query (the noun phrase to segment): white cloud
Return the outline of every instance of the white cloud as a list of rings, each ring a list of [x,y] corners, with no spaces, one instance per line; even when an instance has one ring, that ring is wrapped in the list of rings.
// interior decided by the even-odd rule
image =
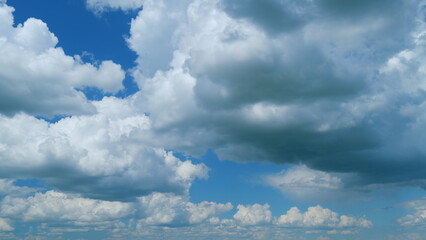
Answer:
[[[36,191],[38,190],[33,188],[27,187],[20,187],[15,185],[13,180],[0,179],[0,197],[3,196],[7,195],[10,196],[22,196]]]
[[[284,195],[298,200],[307,201],[315,200],[316,202],[321,201],[326,201],[348,199],[355,196],[355,191],[345,190],[344,181],[352,178],[349,174],[330,173],[311,169],[304,165],[298,165],[282,171],[276,174],[272,174],[264,177],[265,183],[280,190]]]
[[[404,204],[406,208],[410,209],[413,213],[398,219],[398,222],[403,226],[413,226],[424,225],[426,222],[426,200],[424,199],[420,199],[422,200],[417,200],[408,202]]]
[[[87,7],[91,9],[98,13],[112,9],[113,10],[121,9],[122,10],[126,10],[137,9],[141,8],[146,1],[144,0],[87,0]]]
[[[195,164],[188,160],[184,161],[178,159],[155,144],[155,139],[150,132],[150,121],[148,117],[134,110],[129,101],[112,98],[106,98],[102,101],[93,103],[97,109],[98,114],[89,116],[76,116],[63,119],[56,123],[51,124],[27,115],[21,114],[11,117],[0,116],[0,133],[2,137],[0,141],[0,176],[19,178],[38,178],[45,179],[47,185],[69,192],[77,193],[96,198],[109,199],[129,199],[155,192],[163,192],[186,193],[196,178],[208,178],[208,168],[203,164]]]
[[[153,193],[151,195],[139,198],[139,202],[141,210],[141,213],[145,218],[140,221],[140,224],[153,225],[180,226],[204,223],[211,218],[219,215],[225,212],[230,211],[233,207],[230,203],[222,204],[211,202],[192,203],[187,200],[186,197],[171,194]]]
[[[162,0],[148,0],[144,2],[143,11],[140,11],[137,17],[131,21],[130,36],[128,40],[129,47],[139,55],[137,61],[139,68],[139,70],[143,72],[143,76],[147,77],[151,77],[159,70],[168,70],[172,59],[173,59],[173,52],[177,42],[175,41],[176,30],[186,18],[186,8],[191,1],[189,0],[176,1]],[[151,26],[157,26],[154,28]]]
[[[0,232],[3,231],[12,231],[15,229],[10,225],[8,220],[3,218],[0,218]]]
[[[44,222],[56,221],[64,222],[71,221],[75,223],[88,225],[100,222],[123,218],[130,215],[132,212],[131,204],[119,202],[111,202],[96,200],[81,198],[77,196],[69,195],[55,191],[49,191],[45,193],[36,193],[34,196],[26,198],[18,198],[7,196],[0,202],[0,215],[12,218],[22,219],[23,221]]]
[[[238,210],[236,214],[232,217],[235,219],[236,223],[244,226],[253,225],[269,224],[272,220],[272,214],[270,210],[269,211],[270,206],[267,204],[263,205],[257,204],[253,204],[255,205],[249,205],[245,206],[243,205],[239,205],[237,206]]]
[[[209,220],[231,210],[234,207],[229,203],[223,204],[211,202],[207,202],[193,203],[188,201],[189,197],[180,195],[159,193],[153,193],[147,196],[140,197],[136,202],[125,202],[96,200],[88,198],[84,198],[74,194],[67,194],[57,191],[51,190],[44,193],[39,192],[27,197],[18,197],[9,195],[3,198],[0,202],[0,216],[22,221],[27,222],[50,223],[64,223],[69,225],[86,226],[105,226],[118,220],[129,219],[138,220],[138,224],[158,226],[179,226],[198,225],[204,223],[209,224]],[[6,226],[8,222],[4,219],[0,219],[0,230],[2,230],[1,225]]]
[[[309,229],[320,232],[319,229],[326,228],[331,228],[333,229],[327,231],[328,234],[353,234],[355,228],[369,228],[373,226],[371,221],[363,217],[357,218],[353,216],[341,215],[329,209],[319,206],[319,205],[310,207],[303,214],[297,207],[293,207],[288,210],[286,214],[276,217],[273,216],[268,204],[263,205],[257,204],[251,205],[237,205],[238,212],[234,214],[233,219],[211,219],[212,224],[223,226],[248,227],[267,227],[265,226],[283,228],[298,228]],[[339,228],[343,230],[339,232],[333,228]]]
[[[267,177],[268,182],[273,186],[282,188],[284,190],[294,188],[305,188],[312,189],[316,188],[325,189],[337,189],[342,187],[342,180],[336,176],[332,176],[332,175],[328,173],[310,169],[304,165],[298,166],[285,170],[280,173],[276,175]]]
[[[372,226],[372,222],[364,218],[357,218],[350,216],[343,215],[339,216],[336,212],[334,212],[329,209],[324,208],[318,205],[319,206],[309,207],[307,211],[303,213],[296,207],[291,208],[286,214],[280,216],[277,220],[276,224],[283,226],[290,227],[337,227],[341,228],[352,227],[357,227],[368,228]]]
[[[30,49],[36,53],[39,54],[50,48],[54,48],[58,42],[58,40],[54,34],[49,31],[47,24],[38,19],[33,18],[29,18],[23,25],[18,25],[15,31],[14,41],[18,44],[22,46],[27,49]]]
[[[110,61],[103,61],[98,67],[88,63],[82,63],[79,59],[66,55],[62,49],[56,46],[58,40],[56,36],[50,32],[47,25],[40,20],[32,18],[27,19],[24,23],[13,27],[13,9],[5,4],[0,6],[0,23],[3,27],[0,33],[0,113],[12,114],[23,111],[31,114],[49,116],[57,114],[73,114],[90,113],[94,111],[94,107],[88,102],[83,93],[79,92],[74,88],[96,87],[106,92],[114,93],[121,89],[125,74],[121,66]]]

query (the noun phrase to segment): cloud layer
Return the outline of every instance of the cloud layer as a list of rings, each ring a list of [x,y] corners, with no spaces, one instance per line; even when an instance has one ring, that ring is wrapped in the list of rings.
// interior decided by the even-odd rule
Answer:
[[[190,202],[183,197],[166,194],[155,193],[151,195],[139,198],[139,202],[141,207],[141,215],[146,217],[138,222],[139,224],[148,225],[179,226],[183,226],[203,223],[211,218],[232,210],[233,207],[231,203],[223,204],[219,204],[212,202],[203,202],[196,204]]]
[[[283,228],[291,228],[295,227],[311,229],[324,228],[331,229],[340,228],[344,229],[357,228],[368,228],[372,226],[372,222],[364,218],[342,215],[320,206],[309,207],[303,214],[297,207],[293,207],[284,214],[278,217],[273,216],[268,204],[238,205],[237,210],[232,219],[220,219],[219,217],[224,213],[231,211],[233,207],[231,203],[219,203],[203,201],[198,203],[190,202],[188,195],[178,195],[170,193],[162,193],[154,192],[145,196],[139,197],[133,202],[128,202],[97,200],[83,197],[78,194],[69,194],[53,190],[43,192],[27,191],[27,187],[19,187],[9,182],[3,181],[0,186],[4,189],[12,189],[4,192],[21,192],[21,195],[7,195],[0,201],[1,231],[9,231],[14,230],[7,219],[18,221],[37,223],[45,223],[50,225],[88,227],[105,226],[113,224],[118,221],[133,219],[138,227],[160,226],[171,227],[180,227],[200,225],[245,227],[256,226],[270,227],[274,225]]]
[[[296,206],[288,210],[286,214],[280,216],[277,221],[278,225],[290,226],[299,227],[332,227],[336,228],[349,227],[358,227],[367,228],[372,227],[372,222],[364,218],[357,218],[350,216],[343,215],[339,216],[336,212],[334,212],[329,209],[324,208],[318,205],[319,206],[309,207],[306,212],[302,213],[300,211]]]
[[[182,196],[171,194],[153,193],[147,196],[139,198],[137,202],[126,202],[95,200],[87,198],[83,198],[73,194],[67,194],[60,192],[51,190],[44,193],[38,192],[32,195],[19,197],[7,196],[0,201],[0,215],[5,218],[0,218],[0,231],[12,231],[13,229],[6,218],[24,222],[41,223],[45,223],[52,226],[87,227],[108,226],[123,220],[136,219],[138,225],[151,226],[159,226],[180,227],[207,223],[210,218],[219,216],[223,213],[230,211],[233,207],[230,203],[222,204],[211,202],[206,202],[194,203],[190,202]]]

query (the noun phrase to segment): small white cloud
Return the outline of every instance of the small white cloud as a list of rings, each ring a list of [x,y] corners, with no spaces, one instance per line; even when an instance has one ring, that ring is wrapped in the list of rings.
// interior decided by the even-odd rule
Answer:
[[[8,220],[3,218],[0,218],[0,232],[3,231],[13,231],[14,229],[10,224]]]
[[[276,224],[283,226],[294,227],[337,227],[341,228],[350,227],[360,227],[367,228],[372,226],[372,222],[364,218],[356,218],[351,216],[341,215],[339,218],[339,214],[323,207],[319,206],[309,207],[307,211],[303,213],[296,207],[291,208],[286,214],[280,216],[277,220]]]
[[[398,222],[403,226],[408,226],[425,225],[426,223],[426,199],[421,199],[419,200],[411,201],[404,204],[406,208],[407,208],[414,212],[398,219]]]
[[[218,222],[219,220],[216,216],[231,210],[233,207],[231,203],[221,204],[210,202],[192,203],[188,201],[186,197],[172,194],[153,193],[151,195],[139,198],[139,206],[143,219],[140,220],[140,224],[153,225],[180,226],[199,224],[203,222]]]
[[[267,204],[263,205],[257,204],[253,204],[255,205],[239,205],[237,206],[238,210],[236,214],[232,217],[235,219],[236,223],[244,226],[255,225],[269,224],[272,220],[272,214],[270,210],[269,211],[270,206]]]
[[[303,165],[290,168],[288,170],[284,170],[277,174],[270,175],[265,177],[265,183],[280,190],[284,194],[299,200],[309,201],[311,199],[315,199],[315,201],[331,198],[336,198],[340,195],[344,195],[342,193],[344,185],[341,175],[311,169]]]

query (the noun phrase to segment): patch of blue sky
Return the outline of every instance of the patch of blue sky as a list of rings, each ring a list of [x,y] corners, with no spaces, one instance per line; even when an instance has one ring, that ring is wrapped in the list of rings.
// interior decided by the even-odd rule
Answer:
[[[44,180],[31,178],[33,179],[18,179],[14,181],[14,185],[21,187],[28,187],[33,188],[44,189],[45,191],[52,190],[52,188],[47,187]]]
[[[274,164],[268,163],[251,162],[242,164],[236,162],[219,160],[215,153],[210,149],[199,159],[210,168],[208,180],[199,180],[195,181],[191,188],[191,201],[196,202],[206,201],[221,202],[231,202],[235,208],[238,204],[249,205],[257,203],[262,204],[269,204],[274,214],[283,214],[296,203],[283,197],[282,193],[271,187],[265,185],[263,178],[266,174],[276,173],[278,169],[284,169],[289,166],[284,166],[278,167]],[[226,217],[236,213],[234,210],[223,215]]]

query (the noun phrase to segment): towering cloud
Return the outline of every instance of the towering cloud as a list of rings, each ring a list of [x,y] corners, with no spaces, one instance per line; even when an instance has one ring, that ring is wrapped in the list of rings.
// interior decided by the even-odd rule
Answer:
[[[356,184],[394,183],[423,184],[424,176],[423,148],[418,144],[425,128],[421,115],[424,98],[422,94],[421,75],[422,33],[424,29],[422,4],[417,1],[361,1],[355,4],[350,1],[300,1],[270,0],[260,3],[256,1],[207,1],[199,0],[179,2],[165,1],[146,2],[144,9],[132,23],[129,43],[139,56],[139,66],[133,73],[142,91],[135,95],[135,105],[149,113],[154,132],[166,146],[196,155],[214,147],[220,158],[242,162],[251,161],[269,161],[277,163],[301,163],[311,168],[327,172],[354,173],[360,177]],[[150,31],[148,26],[162,23],[165,25]],[[408,174],[395,174],[401,171]]]

